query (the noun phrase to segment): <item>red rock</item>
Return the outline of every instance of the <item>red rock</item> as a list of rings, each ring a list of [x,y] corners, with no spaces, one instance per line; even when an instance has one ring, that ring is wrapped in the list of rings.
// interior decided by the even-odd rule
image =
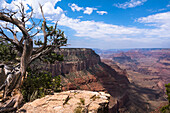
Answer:
[[[57,52],[58,54],[62,54],[66,57],[63,58],[66,59],[62,62],[57,62],[56,60],[55,64],[50,64],[38,63],[43,66],[42,70],[48,70],[53,73],[51,74],[54,76],[61,75],[62,84],[63,86],[62,90],[79,89],[84,90],[99,91],[103,91],[108,92],[113,100],[114,101],[111,101],[109,105],[110,107],[110,111],[114,111],[113,105],[117,104],[115,100],[117,100],[126,94],[129,88],[128,86],[129,84],[128,78],[123,73],[125,72],[118,68],[119,72],[116,72],[114,69],[107,65],[102,62],[101,61],[99,55],[96,54],[93,50],[89,49],[61,49],[61,52]],[[123,103],[125,101],[121,101],[123,105]]]

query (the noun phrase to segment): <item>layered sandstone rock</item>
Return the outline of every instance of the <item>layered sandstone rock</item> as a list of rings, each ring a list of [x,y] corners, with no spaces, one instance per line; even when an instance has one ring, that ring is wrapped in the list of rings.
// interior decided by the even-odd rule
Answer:
[[[61,49],[61,51],[56,51],[59,55],[64,55],[64,61],[60,62],[57,61],[53,64],[46,64],[42,62],[38,62],[39,66],[41,65],[42,66],[42,70],[47,70],[51,72],[53,76],[61,75],[62,87],[63,85],[62,90],[78,90],[76,89],[82,90],[99,91],[103,91],[109,93],[111,96],[109,107],[110,111],[119,111],[119,101],[121,101],[120,103],[125,102],[122,104],[126,104],[128,100],[124,98],[129,88],[128,86],[129,82],[126,76],[122,73],[117,72],[109,66],[101,62],[99,55],[98,55],[91,49],[69,48],[71,49]],[[122,99],[126,101],[124,101],[120,100]]]
[[[81,90],[71,90],[69,91],[62,92],[60,93],[56,93],[53,95],[48,95],[40,99],[38,99],[32,102],[27,103],[21,108],[16,112],[20,113],[79,113],[83,112],[87,113],[108,113],[108,107],[110,95],[106,93],[102,92],[83,91]]]
[[[76,48],[63,49],[65,48],[58,50],[55,51],[56,53],[64,56],[64,61],[60,62],[62,61],[57,61],[53,64],[48,64],[50,63],[44,64],[43,62],[43,66],[45,70],[49,70],[51,71],[53,76],[68,74],[69,73],[83,70],[87,70],[89,67],[93,67],[93,66],[98,64],[100,62],[100,58],[99,55],[97,55],[92,49]]]

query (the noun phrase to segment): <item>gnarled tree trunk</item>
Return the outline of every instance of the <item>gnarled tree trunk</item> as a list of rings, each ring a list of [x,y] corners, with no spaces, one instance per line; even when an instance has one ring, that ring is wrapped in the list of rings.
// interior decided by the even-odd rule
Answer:
[[[42,6],[40,5],[41,12],[43,17],[42,28],[32,35],[30,31],[35,30],[36,24],[32,19],[33,11],[31,7],[31,11],[29,16],[24,9],[24,6],[21,2],[21,6],[17,6],[19,9],[18,14],[19,12],[21,16],[20,18],[15,18],[18,16],[14,16],[18,13],[13,11],[8,9],[4,9],[0,10],[0,20],[9,23],[5,26],[1,25],[0,30],[0,39],[7,41],[14,45],[16,50],[21,54],[20,61],[20,63],[12,68],[10,72],[6,67],[6,65],[0,65],[0,77],[2,77],[4,81],[2,82],[1,80],[0,85],[0,91],[3,90],[3,101],[0,102],[0,112],[5,112],[13,110],[17,108],[21,102],[23,98],[21,93],[19,90],[20,86],[22,85],[22,81],[25,77],[27,68],[33,61],[41,56],[50,52],[54,49],[62,46],[66,46],[67,39],[65,37],[63,32],[56,30],[57,28],[57,21],[54,28],[52,27],[47,27],[46,21],[45,17],[43,13]],[[40,42],[35,40],[34,44],[36,44],[40,46],[39,48],[33,49],[33,42],[32,37],[36,36],[40,31],[42,31],[44,35],[43,40],[45,42]],[[14,27],[10,27],[12,26],[16,26],[15,27],[19,28],[22,34],[22,38],[17,38],[17,33],[14,29]],[[13,38],[8,37],[8,35],[2,30],[8,30],[13,36]],[[32,21],[32,25],[30,27],[26,27],[26,22],[29,22],[27,21]],[[9,99],[5,98],[9,96],[10,96]],[[8,24],[13,24],[10,26],[8,26]]]

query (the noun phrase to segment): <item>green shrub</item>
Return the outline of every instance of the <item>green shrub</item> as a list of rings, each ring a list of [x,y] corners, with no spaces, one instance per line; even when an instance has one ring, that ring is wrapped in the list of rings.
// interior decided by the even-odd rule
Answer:
[[[13,50],[14,46],[13,45],[8,43],[4,41],[5,42],[1,41],[3,42],[0,41],[0,62],[6,62],[15,60],[16,56],[16,53],[14,49]]]
[[[85,105],[85,99],[84,98],[80,98],[80,101],[82,105]]]
[[[74,113],[82,113],[82,108],[83,107],[79,106],[74,109]]]
[[[27,76],[29,76],[25,79],[21,88],[21,91],[23,95],[26,102],[32,101],[38,98],[40,98],[48,94],[51,94],[54,90],[55,92],[60,91],[60,86],[61,86],[60,82],[61,84],[60,76],[52,77],[51,73],[43,71],[44,72],[33,71],[30,69],[28,69],[28,73]]]
[[[161,112],[164,113],[170,113],[170,106],[169,105],[165,105],[167,106],[163,106],[161,109]]]
[[[162,113],[170,113],[170,83],[169,83],[165,85],[166,89],[166,93],[168,97],[167,98],[169,103],[168,104],[168,105],[162,107],[160,110]]]
[[[170,105],[170,83],[169,83],[165,85],[166,89],[166,93],[168,97],[168,101]]]
[[[53,62],[54,64],[56,60],[61,61],[65,60],[64,59],[64,56],[62,55],[60,55],[54,52],[52,52],[48,54],[43,56],[42,58],[44,62],[49,62],[53,64]]]

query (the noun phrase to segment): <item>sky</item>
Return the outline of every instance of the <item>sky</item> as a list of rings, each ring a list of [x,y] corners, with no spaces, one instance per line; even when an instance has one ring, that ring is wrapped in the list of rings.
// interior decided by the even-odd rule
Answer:
[[[25,7],[27,12],[29,12],[31,6],[34,10],[34,14],[33,16],[35,20],[42,19],[41,13],[39,7],[39,3],[43,5],[44,14],[47,20],[49,25],[54,25],[57,20],[58,22],[58,28],[64,31],[68,39],[69,48],[88,48],[111,49],[116,49],[139,48],[170,48],[170,0],[22,0]],[[8,8],[13,10],[17,10],[17,6],[13,4],[18,4],[22,1],[20,0],[0,0],[0,8]],[[42,33],[39,33],[37,36],[42,37]],[[26,23],[29,27],[30,22]]]

